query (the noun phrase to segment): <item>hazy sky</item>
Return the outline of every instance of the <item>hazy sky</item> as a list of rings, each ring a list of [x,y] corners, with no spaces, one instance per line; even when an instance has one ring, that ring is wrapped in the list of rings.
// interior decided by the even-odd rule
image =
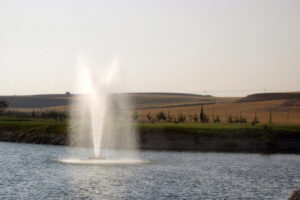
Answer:
[[[61,1],[50,0],[46,1],[30,0],[24,1],[0,0],[0,95],[55,93],[74,92],[74,80],[78,56],[85,56],[93,69],[103,72],[116,57],[120,63],[123,83],[113,92],[182,92],[201,93],[205,90],[219,96],[242,95],[255,92],[264,88],[270,91],[300,90],[300,1],[280,0],[238,0],[234,1],[224,0],[217,1],[185,0],[144,0],[128,1],[124,0],[96,1],[80,0]]]

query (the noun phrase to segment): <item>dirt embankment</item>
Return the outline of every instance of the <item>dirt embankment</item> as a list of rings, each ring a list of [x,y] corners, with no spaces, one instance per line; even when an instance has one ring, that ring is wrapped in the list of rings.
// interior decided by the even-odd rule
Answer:
[[[35,133],[31,133],[19,131],[12,131],[0,130],[0,141],[10,142],[25,143],[43,144],[62,145],[67,145],[67,134],[60,134],[52,133],[54,134],[49,133],[45,134]]]
[[[201,134],[194,133],[192,132],[186,133],[174,130],[162,130],[140,129],[139,132],[140,140],[139,144],[140,149],[159,150],[167,150],[190,151],[205,151],[228,152],[289,152],[300,153],[300,133],[293,133],[270,130],[259,131],[255,130],[234,131],[230,133],[219,134],[217,129],[215,133]]]

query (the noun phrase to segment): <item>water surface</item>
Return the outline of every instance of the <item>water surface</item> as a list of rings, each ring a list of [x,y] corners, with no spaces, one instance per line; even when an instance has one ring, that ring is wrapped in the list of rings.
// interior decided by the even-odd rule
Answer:
[[[76,198],[101,199],[206,199],[235,199],[239,198],[248,199],[286,199],[292,191],[300,187],[300,156],[283,154],[267,155],[254,154],[204,153],[164,152],[155,152],[145,151],[139,153],[141,159],[151,161],[150,163],[133,165],[75,165],[56,162],[56,160],[69,158],[69,147],[45,145],[6,143],[0,142],[0,199],[72,199]]]

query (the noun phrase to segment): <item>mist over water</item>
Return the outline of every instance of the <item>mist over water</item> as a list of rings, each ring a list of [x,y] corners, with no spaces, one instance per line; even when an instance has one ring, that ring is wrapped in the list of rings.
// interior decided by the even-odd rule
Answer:
[[[107,68],[107,70],[98,70],[90,67],[85,58],[79,58],[77,69],[76,86],[76,90],[81,95],[75,95],[71,106],[70,131],[70,144],[76,146],[82,146],[92,149],[92,153],[91,157],[107,157],[106,149],[118,149],[131,150],[136,149],[136,140],[135,129],[131,120],[130,102],[126,95],[111,95],[112,88],[121,87],[119,82],[120,72],[118,63],[115,59]],[[132,155],[128,155],[125,157],[136,157],[135,151],[127,151]]]

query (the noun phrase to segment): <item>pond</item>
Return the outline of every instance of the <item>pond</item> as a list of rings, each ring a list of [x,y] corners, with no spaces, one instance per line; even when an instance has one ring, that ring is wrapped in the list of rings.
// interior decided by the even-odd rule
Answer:
[[[0,198],[15,199],[140,199],[234,199],[242,198],[247,199],[286,199],[292,192],[300,187],[300,156],[288,154],[274,154],[270,155],[262,154],[226,153],[161,152],[157,151],[145,151],[137,152],[141,160],[150,161],[147,163],[126,165],[122,164],[108,165],[83,165],[62,163],[57,160],[70,158],[70,147],[45,145],[10,143],[0,142]],[[122,153],[116,151],[115,154]]]

